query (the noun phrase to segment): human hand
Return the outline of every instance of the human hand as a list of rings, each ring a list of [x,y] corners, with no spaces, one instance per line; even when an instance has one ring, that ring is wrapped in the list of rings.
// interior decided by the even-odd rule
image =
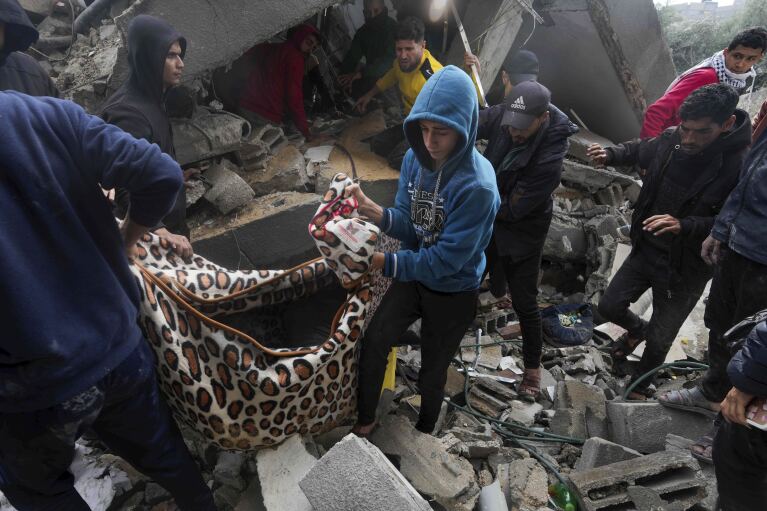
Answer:
[[[714,265],[719,262],[721,250],[721,242],[710,235],[702,242],[701,257],[707,265]]]
[[[385,254],[381,252],[375,252],[371,261],[371,270],[383,270],[385,263]]]
[[[166,228],[162,228],[154,231],[161,239],[165,239],[170,245],[174,252],[175,252],[184,260],[190,259],[193,255],[193,249],[189,240],[184,235],[177,235],[170,232]]]
[[[345,89],[350,89],[354,81],[358,80],[362,77],[361,73],[358,71],[354,73],[343,74],[339,76],[339,84]]]
[[[587,155],[596,166],[604,166],[606,163],[608,158],[608,154],[606,150],[599,144],[595,143],[590,145],[587,149]]]
[[[656,236],[669,232],[675,235],[681,233],[681,225],[679,220],[667,214],[662,215],[655,215],[648,218],[643,221],[643,230],[651,232]]]
[[[355,105],[355,109],[360,113],[365,113],[370,102],[373,97],[367,94],[358,99]]]
[[[733,387],[721,403],[721,413],[728,422],[747,426],[746,415],[746,409],[750,402],[753,400],[754,396],[741,391]]]
[[[474,65],[476,68],[478,74],[481,69],[480,62],[479,58],[475,55],[467,51],[464,55],[464,67],[470,70]]]

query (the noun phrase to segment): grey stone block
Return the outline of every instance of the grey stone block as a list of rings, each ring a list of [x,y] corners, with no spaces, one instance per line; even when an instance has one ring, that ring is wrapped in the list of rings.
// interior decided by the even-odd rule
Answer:
[[[665,450],[666,435],[670,433],[691,439],[696,439],[709,432],[712,425],[712,421],[698,414],[667,408],[656,402],[634,402],[612,401],[606,404],[609,422],[609,438],[614,442],[636,450],[643,453],[651,453]]]
[[[587,439],[583,446],[581,456],[574,466],[575,471],[583,471],[602,466],[639,457],[642,457],[641,453],[598,437]]]
[[[449,453],[438,438],[418,432],[404,416],[390,415],[382,420],[370,439],[383,453],[400,457],[400,471],[420,493],[429,496],[448,509],[472,509],[480,491],[476,483],[474,469],[468,460]]]
[[[497,472],[497,477],[510,509],[535,509],[546,506],[548,499],[548,476],[545,470],[535,459],[529,458],[514,461],[506,465],[499,465]]]
[[[596,386],[583,383],[579,381],[558,382],[555,400],[555,406],[558,415],[561,410],[571,410],[583,416],[585,432],[582,437],[607,437],[607,422],[606,399],[603,390]]]
[[[430,506],[379,450],[368,441],[350,434],[332,448],[306,475],[299,485],[314,509],[332,511],[430,511]]]
[[[245,205],[252,200],[255,196],[253,189],[233,170],[237,167],[226,160],[222,160],[222,162],[213,166],[204,173],[204,177],[214,186],[205,193],[204,198],[215,206],[221,213],[226,214],[236,209]]]
[[[550,423],[550,429],[552,433],[565,436],[582,439],[587,437],[585,413],[579,410],[567,409],[559,409],[555,414]]]
[[[570,480],[578,495],[586,511],[595,511],[603,509],[648,509],[645,503],[661,502],[660,506],[651,509],[688,509],[706,497],[706,481],[701,472],[698,462],[688,454],[684,454],[664,451],[629,460],[623,461],[581,472],[570,473]]]

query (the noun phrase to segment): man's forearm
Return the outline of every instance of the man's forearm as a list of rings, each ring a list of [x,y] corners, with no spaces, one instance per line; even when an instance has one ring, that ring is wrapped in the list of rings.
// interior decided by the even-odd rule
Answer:
[[[379,205],[373,201],[368,199],[364,204],[360,204],[358,210],[360,215],[368,218],[373,221],[376,225],[380,225],[382,221],[384,209]]]

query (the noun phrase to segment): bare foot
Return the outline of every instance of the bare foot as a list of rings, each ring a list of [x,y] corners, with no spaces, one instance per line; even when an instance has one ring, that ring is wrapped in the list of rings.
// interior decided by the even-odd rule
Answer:
[[[376,424],[374,422],[367,425],[364,425],[357,423],[352,428],[351,432],[357,436],[363,438],[368,438],[371,434]]]

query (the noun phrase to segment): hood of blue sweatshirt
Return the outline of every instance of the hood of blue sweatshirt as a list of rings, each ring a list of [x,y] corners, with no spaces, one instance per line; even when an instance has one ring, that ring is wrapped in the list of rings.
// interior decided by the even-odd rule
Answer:
[[[435,164],[425,146],[419,123],[424,120],[436,122],[449,127],[458,132],[461,138],[451,155],[443,166],[443,181],[450,178],[456,169],[473,158],[473,152],[477,134],[479,113],[476,89],[467,74],[456,66],[446,67],[427,81],[418,96],[410,113],[404,123],[405,134],[416,158],[423,168],[435,170]]]
[[[385,210],[381,225],[385,232],[401,241],[401,251],[386,254],[384,274],[402,281],[418,281],[430,289],[442,292],[474,291],[478,288],[485,266],[484,250],[489,242],[496,213],[500,204],[493,167],[474,147],[478,125],[478,101],[475,89],[467,74],[455,66],[448,66],[429,78],[419,94],[403,128],[411,146],[403,161],[395,206]],[[459,135],[459,140],[445,163],[438,170],[425,146],[419,123],[425,119],[454,129]]]

